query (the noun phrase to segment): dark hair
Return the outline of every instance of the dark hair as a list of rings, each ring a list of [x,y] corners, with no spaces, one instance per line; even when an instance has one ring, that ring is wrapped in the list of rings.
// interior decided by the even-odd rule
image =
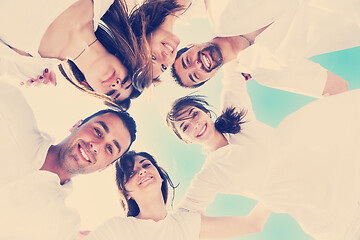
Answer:
[[[164,202],[166,205],[168,198],[168,184],[173,190],[173,195],[172,202],[173,202],[175,191],[176,186],[174,186],[169,176],[165,170],[159,166],[153,156],[145,152],[140,152],[130,151],[125,154],[117,161],[115,165],[116,169],[116,183],[122,198],[122,205],[127,215],[133,217],[137,216],[140,212],[140,210],[135,200],[131,198],[128,200],[128,192],[125,187],[126,184],[130,178],[131,174],[133,170],[136,156],[141,156],[149,160],[155,167],[163,180],[161,188],[162,193]]]
[[[151,54],[151,50],[147,41],[146,37],[154,31],[164,22],[166,17],[170,15],[174,15],[175,13],[185,9],[182,5],[178,4],[176,0],[146,0],[140,7],[133,9],[130,15],[129,21],[132,29],[140,45],[144,46],[145,54],[147,57],[149,64],[152,64]],[[150,79],[146,79],[142,78],[144,79],[139,79],[133,82],[134,86],[141,91],[145,88],[149,87],[153,82],[160,81],[159,78]]]
[[[142,48],[138,43],[129,23],[126,4],[121,0],[116,0],[100,20],[98,28],[95,33],[96,37],[108,52],[118,58],[121,63],[126,67],[130,76],[131,76],[132,82],[136,82],[138,79],[147,78],[151,78],[151,74],[150,70],[146,70],[147,61]],[[72,60],[67,60],[74,78],[77,80],[77,83],[71,80],[72,78],[66,74],[61,65],[60,64],[59,68],[64,77],[79,89],[87,92],[98,97],[103,98],[108,105],[120,107],[122,109],[128,109],[130,105],[130,99],[138,97],[141,93],[141,91],[134,89],[129,98],[121,101],[115,101],[106,96],[105,95],[93,92],[93,89],[80,84],[86,81],[85,76]]]
[[[184,112],[187,107],[192,106],[198,108],[206,113],[210,113],[210,117],[213,112],[210,108],[209,104],[206,100],[204,96],[200,95],[188,95],[178,99],[173,103],[171,108],[166,117],[166,121],[168,126],[169,126],[179,139],[184,140],[179,132],[175,126],[175,122],[185,120],[190,117],[183,118],[179,118]],[[215,121],[215,129],[221,133],[228,133],[235,134],[241,132],[241,124],[246,123],[243,120],[246,114],[246,111],[242,110],[239,112],[236,111],[235,107],[227,107],[223,112]]]
[[[200,83],[190,86],[188,86],[184,85],[181,79],[176,71],[174,64],[174,62],[171,66],[171,75],[174,79],[175,82],[180,86],[186,88],[197,88],[203,85],[207,81],[204,81]],[[178,51],[176,56],[175,61],[184,53],[190,49],[192,47],[184,47],[179,50]]]
[[[120,118],[129,132],[130,136],[130,144],[129,146],[124,153],[125,154],[130,148],[132,144],[136,139],[136,131],[137,133],[136,125],[135,121],[128,112],[120,110],[107,109],[103,109],[89,116],[83,120],[79,127],[87,122],[93,118],[104,114],[109,113],[113,114]]]

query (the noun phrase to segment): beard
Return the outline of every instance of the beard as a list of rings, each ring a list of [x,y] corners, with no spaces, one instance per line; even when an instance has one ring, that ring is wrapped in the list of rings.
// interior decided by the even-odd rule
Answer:
[[[207,52],[211,59],[211,60],[213,63],[210,69],[205,68],[203,64],[202,68],[207,72],[210,72],[222,65],[223,61],[223,57],[220,49],[218,45],[213,43],[211,43],[211,45],[205,48],[198,52],[198,61],[202,63],[201,58],[200,58],[203,53]]]

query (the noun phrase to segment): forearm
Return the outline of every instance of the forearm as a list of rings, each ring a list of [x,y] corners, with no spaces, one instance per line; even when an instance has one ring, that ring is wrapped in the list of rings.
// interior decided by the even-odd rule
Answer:
[[[258,204],[251,212],[248,216],[244,216],[214,217],[202,216],[201,223],[200,238],[229,238],[247,234],[256,233],[261,232],[263,227],[267,220],[270,215],[270,211],[263,206]]]

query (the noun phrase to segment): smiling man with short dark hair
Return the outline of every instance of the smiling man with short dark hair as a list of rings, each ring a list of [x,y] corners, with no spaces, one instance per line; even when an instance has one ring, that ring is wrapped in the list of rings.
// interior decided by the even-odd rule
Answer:
[[[53,144],[51,139],[46,135],[38,130],[35,118],[31,109],[18,89],[0,80],[0,130],[2,134],[0,138],[0,151],[2,155],[1,161],[2,165],[0,172],[0,191],[3,197],[0,201],[0,211],[4,217],[0,219],[0,239],[76,239],[80,220],[77,212],[67,207],[64,201],[71,189],[72,183],[71,178],[79,174],[91,173],[105,168],[127,152],[136,137],[136,125],[134,120],[127,112],[110,110],[111,109],[102,110],[75,124],[71,130],[71,134],[58,144]]]

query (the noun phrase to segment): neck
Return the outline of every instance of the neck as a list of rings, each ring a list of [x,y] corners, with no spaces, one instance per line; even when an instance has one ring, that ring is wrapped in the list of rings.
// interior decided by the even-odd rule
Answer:
[[[263,32],[267,27],[271,25],[271,24],[268,25],[253,32],[239,36],[223,37],[217,37],[211,40],[210,42],[212,42],[216,44],[220,47],[221,52],[223,56],[223,62],[224,64],[236,59],[238,53],[249,47],[251,45],[253,45],[249,42],[254,43],[257,36]]]
[[[72,174],[65,172],[60,165],[59,153],[60,149],[58,145],[52,145],[49,149],[45,159],[45,161],[40,170],[48,171],[58,175],[60,182],[61,185],[69,181],[72,176]]]
[[[95,36],[90,42],[90,40],[85,42],[85,45],[83,41],[82,48],[78,48],[81,49],[75,53],[77,54],[73,54],[72,57],[73,60],[77,66],[85,76],[86,78],[87,74],[86,73],[92,68],[97,60],[109,53],[106,50],[99,41],[94,41],[96,40]]]
[[[222,133],[221,133],[216,130],[215,133],[215,134],[211,139],[210,141],[204,144],[207,149],[211,152],[216,151],[216,150],[229,144],[227,140]]]
[[[139,207],[140,211],[139,215],[135,218],[142,219],[151,219],[155,221],[159,221],[164,219],[167,215],[166,206],[164,202],[161,190],[159,190],[159,191],[152,195],[151,194],[147,194],[144,198],[136,199],[136,201]]]

